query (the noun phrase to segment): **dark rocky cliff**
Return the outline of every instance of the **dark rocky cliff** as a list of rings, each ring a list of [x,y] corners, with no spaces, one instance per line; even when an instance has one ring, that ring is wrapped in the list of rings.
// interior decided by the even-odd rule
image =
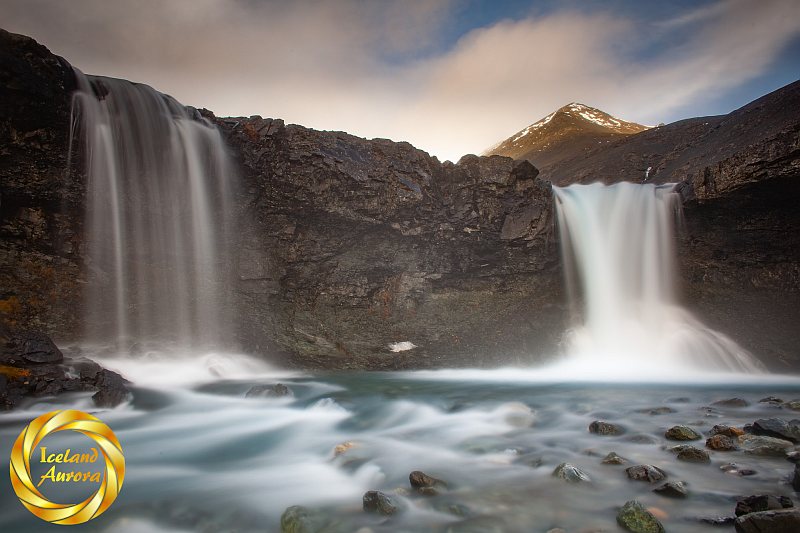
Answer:
[[[553,218],[550,186],[538,179],[534,166],[507,158],[466,156],[458,164],[442,163],[410,145],[383,140],[369,141],[339,132],[321,132],[257,117],[218,121],[240,161],[244,180],[242,238],[238,261],[239,310],[244,339],[251,348],[264,347],[264,339],[302,366],[379,368],[422,367],[535,359],[553,350],[564,322],[557,248],[553,240]],[[388,345],[406,340],[419,348],[392,354]]]
[[[206,113],[222,129],[242,173],[236,210],[240,222],[235,257],[235,306],[243,347],[298,366],[330,368],[400,368],[528,362],[553,353],[567,322],[549,186],[529,163],[502,157],[465,157],[457,164],[443,163],[406,143],[361,139],[339,132],[321,132],[257,117],[220,120]],[[86,267],[81,236],[84,179],[75,160],[68,172],[70,66],[29,39],[0,32],[0,154],[0,319],[24,327],[42,327],[61,340],[80,339],[80,296]],[[712,160],[706,165],[714,179],[713,195],[707,179],[686,181],[686,226],[682,242],[682,259],[687,299],[697,313],[779,367],[798,366],[798,264],[796,165],[791,155],[797,146],[796,130],[782,128],[761,144],[758,154],[731,136],[724,160],[742,161],[734,174]],[[406,340],[417,346],[414,350],[391,352],[388,345]]]
[[[71,93],[74,89],[74,78],[69,64],[29,38],[0,30],[0,164],[0,318],[11,325],[44,329],[63,337],[73,337],[79,329],[83,261],[81,257],[81,232],[83,209],[83,185],[81,179],[67,169],[70,122]]]

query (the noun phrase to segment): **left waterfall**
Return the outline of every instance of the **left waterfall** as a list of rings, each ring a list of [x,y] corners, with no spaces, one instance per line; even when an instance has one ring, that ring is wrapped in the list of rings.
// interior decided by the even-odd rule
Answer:
[[[71,154],[82,158],[87,177],[86,245],[89,281],[86,296],[86,335],[91,341],[112,342],[123,351],[142,341],[168,342],[184,346],[213,346],[228,342],[229,319],[225,304],[231,205],[235,175],[221,135],[213,125],[196,111],[145,85],[112,78],[87,76],[76,70],[78,89],[73,98]]]

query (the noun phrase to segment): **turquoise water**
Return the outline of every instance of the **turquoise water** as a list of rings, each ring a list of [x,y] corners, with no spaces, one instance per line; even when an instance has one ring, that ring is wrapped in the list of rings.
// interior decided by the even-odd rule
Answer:
[[[751,456],[741,452],[711,452],[711,465],[680,462],[666,447],[677,444],[662,437],[666,428],[686,423],[702,433],[719,423],[741,426],[763,417],[795,418],[796,413],[757,401],[773,394],[787,400],[800,397],[798,381],[778,378],[769,382],[656,384],[574,383],[531,379],[531,371],[408,373],[291,374],[245,366],[249,379],[222,367],[213,378],[193,374],[188,365],[174,364],[152,376],[164,378],[159,386],[135,385],[131,402],[111,410],[96,410],[86,394],[34,402],[21,411],[0,415],[0,448],[7,456],[18,433],[34,416],[57,408],[77,408],[93,412],[116,432],[126,454],[127,474],[120,497],[104,515],[79,527],[84,531],[279,531],[280,514],[290,505],[302,505],[321,512],[334,525],[326,531],[397,532],[453,531],[544,532],[557,526],[569,531],[616,531],[616,509],[634,497],[659,513],[668,532],[714,531],[697,519],[732,516],[737,496],[765,493],[795,496],[786,479],[794,466],[783,458]],[[687,481],[692,495],[686,500],[671,500],[651,492],[655,485],[627,480],[625,466],[649,463],[666,470],[669,481]],[[0,501],[0,531],[51,531],[55,528],[32,516],[18,503],[7,480]],[[391,495],[402,510],[390,519],[362,512],[361,499],[366,490],[379,490]],[[448,482],[448,489],[435,497],[414,496],[409,490],[408,473],[419,469]],[[592,478],[591,484],[569,484],[552,477],[552,470],[561,462],[574,463]],[[294,393],[293,398],[244,398],[252,385],[284,382]],[[588,433],[588,425],[597,418],[617,423],[627,428],[621,437],[602,437]],[[724,472],[719,466],[730,462],[755,470],[757,475],[744,477]],[[712,402],[732,397],[746,398],[750,405],[743,408],[712,406]],[[619,467],[600,463],[611,450],[631,461]],[[654,416],[641,410],[668,406],[673,412]],[[347,441],[353,445],[336,457],[334,447]],[[167,384],[179,374],[189,377],[181,385]]]

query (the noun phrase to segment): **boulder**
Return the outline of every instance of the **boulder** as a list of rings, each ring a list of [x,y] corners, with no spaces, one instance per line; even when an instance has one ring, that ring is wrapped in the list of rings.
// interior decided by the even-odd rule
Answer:
[[[727,435],[721,434],[717,434],[710,437],[706,440],[706,447],[718,451],[732,451],[738,449],[733,439]]]
[[[737,533],[797,533],[800,529],[800,510],[793,509],[789,510],[779,510],[755,512],[738,517],[735,522],[735,529]]]
[[[591,478],[583,471],[577,467],[569,463],[560,463],[555,469],[552,474],[555,477],[571,483],[591,482]]]
[[[736,505],[735,512],[736,516],[741,516],[750,513],[763,511],[784,509],[794,507],[792,500],[786,496],[763,495],[753,495],[738,500]]]
[[[690,445],[678,445],[669,450],[677,454],[677,459],[682,461],[700,463],[710,463],[710,458],[708,452]]]
[[[662,496],[673,498],[687,498],[689,493],[686,482],[681,481],[675,482],[668,482],[652,490],[654,492]]]
[[[363,508],[365,512],[376,513],[387,516],[395,514],[399,509],[389,496],[379,491],[367,491],[363,497]]]
[[[95,385],[99,390],[91,397],[98,407],[115,407],[127,400],[130,395],[130,391],[128,390],[126,385],[127,381],[121,376],[115,372],[103,368],[96,376]]]
[[[668,439],[681,441],[698,440],[703,437],[695,430],[685,425],[677,425],[672,427],[665,432],[665,437]]]
[[[664,533],[664,528],[657,518],[638,501],[633,500],[627,502],[620,510],[617,515],[617,520],[618,524],[628,531],[635,533]]]
[[[626,469],[626,473],[629,479],[639,481],[646,481],[652,483],[660,481],[666,478],[667,474],[659,468],[652,465],[640,465],[632,466]]]
[[[788,421],[776,418],[770,418],[766,419],[760,419],[755,421],[752,426],[752,433],[755,435],[768,436],[786,440],[796,444],[800,442],[800,420],[794,420]]]
[[[409,474],[409,482],[411,486],[417,493],[428,496],[436,495],[439,489],[446,488],[448,484],[442,480],[429,475],[421,471],[414,471]]]
[[[723,424],[719,424],[713,426],[709,432],[709,436],[720,435],[724,435],[731,438],[736,438],[741,435],[745,433],[742,429],[736,427]]]
[[[729,399],[719,400],[712,403],[712,405],[726,407],[746,407],[750,404],[747,401],[741,398],[734,397]]]
[[[624,429],[622,427],[612,423],[601,421],[593,421],[589,426],[589,432],[594,434],[606,436],[611,436],[620,435],[624,433]]]
[[[292,391],[286,386],[280,383],[267,385],[255,385],[248,390],[245,395],[246,398],[268,398],[289,397],[293,396]]]
[[[287,508],[281,516],[280,521],[281,533],[319,533],[325,529],[329,522],[325,516],[321,513],[302,506],[292,506]]]
[[[627,460],[620,456],[615,452],[610,452],[602,459],[602,464],[619,465],[626,464]]]
[[[737,441],[739,448],[748,454],[755,455],[768,456],[785,457],[787,452],[791,450],[793,446],[792,442],[783,439],[766,436],[750,435],[746,434],[738,437]]]
[[[41,332],[26,332],[19,335],[20,339],[17,341],[20,347],[19,354],[24,360],[30,363],[61,363],[64,358],[62,352],[58,349],[49,336]]]

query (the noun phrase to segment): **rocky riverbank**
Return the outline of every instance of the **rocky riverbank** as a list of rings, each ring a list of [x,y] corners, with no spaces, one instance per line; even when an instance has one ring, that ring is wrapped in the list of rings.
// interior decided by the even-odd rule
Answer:
[[[66,356],[45,333],[34,331],[11,331],[0,325],[0,411],[14,409],[30,398],[49,397],[67,393],[77,393],[94,392],[91,398],[97,407],[115,407],[128,399],[130,395],[125,379],[115,372],[102,368],[99,364],[76,353]]]
[[[699,420],[667,427],[661,421],[689,408],[690,398],[674,398],[661,407],[637,410],[650,417],[632,422],[593,421],[586,432],[594,437],[580,438],[586,447],[570,462],[558,463],[550,475],[560,487],[561,500],[553,506],[574,505],[573,513],[582,516],[581,499],[575,500],[570,493],[578,493],[589,499],[583,487],[603,488],[604,511],[582,519],[582,531],[602,531],[614,518],[621,528],[632,533],[662,533],[668,531],[711,531],[715,527],[734,527],[738,533],[788,533],[800,530],[800,513],[791,494],[800,492],[800,420],[790,420],[791,412],[800,410],[800,400],[786,401],[769,395],[753,406],[743,398],[721,399],[698,409],[715,423]],[[427,509],[432,520],[446,524],[439,527],[419,526],[420,530],[452,533],[479,531],[521,531],[525,520],[514,506],[520,504],[511,497],[502,505],[491,495],[495,508],[476,498],[477,494],[459,478],[443,480],[422,471],[410,472],[407,485],[366,491],[362,499],[363,515],[346,506],[322,509],[297,505],[288,507],[279,519],[282,533],[354,531],[361,527],[377,532],[413,527],[414,519],[408,516]],[[333,449],[333,462],[344,468],[364,461],[361,443],[349,441]],[[506,464],[521,463],[535,470],[550,468],[542,458],[532,458],[523,445],[508,443]],[[747,411],[774,411],[769,418],[759,418],[740,427],[729,421],[741,419]],[[714,470],[727,477],[725,485],[712,490],[697,476],[718,477]],[[612,501],[626,491],[609,489],[622,484],[640,494],[630,501]],[[547,526],[545,521],[538,529],[550,533],[572,531],[571,527]],[[760,493],[748,494],[749,480],[762,480]],[[698,505],[708,510],[692,516]],[[612,450],[625,447],[624,457]],[[763,490],[766,478],[773,488]],[[567,521],[574,527],[576,520],[571,515]],[[542,432],[549,427],[536,424]],[[653,464],[636,462],[645,458]]]

